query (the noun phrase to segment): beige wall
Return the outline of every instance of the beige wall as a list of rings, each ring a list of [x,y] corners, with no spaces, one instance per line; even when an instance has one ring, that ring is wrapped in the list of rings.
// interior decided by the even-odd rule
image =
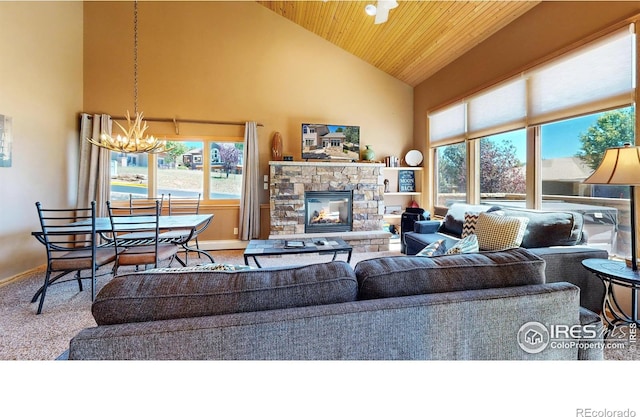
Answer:
[[[363,144],[371,144],[379,158],[392,154],[401,156],[414,146],[424,151],[426,113],[432,108],[504,76],[625,17],[640,11],[637,2],[545,2],[420,85],[413,89],[255,3],[251,2],[140,2],[139,108],[148,116],[237,121],[255,120],[265,125],[260,130],[261,174],[267,174],[271,136],[278,130],[284,136],[284,153],[300,158],[300,123],[309,122],[357,124],[362,127]],[[132,77],[132,4],[127,2],[0,2],[0,113],[14,117],[14,149],[13,168],[0,168],[0,280],[43,263],[43,252],[29,233],[38,227],[34,204],[38,199],[51,205],[72,205],[75,199],[77,112],[104,112],[120,115],[133,108]],[[180,125],[181,134],[242,135],[242,128],[204,125]],[[233,226],[235,211],[227,208],[216,216],[215,231],[225,238]],[[172,124],[153,124],[155,133],[175,134]],[[263,205],[269,199],[266,190],[260,198]]]
[[[362,144],[370,144],[381,159],[390,154],[402,154],[411,149],[413,138],[413,89],[405,84],[254,2],[140,2],[139,7],[139,109],[149,117],[160,117],[233,121],[254,120],[265,125],[259,129],[260,176],[268,174],[272,135],[277,131],[283,135],[284,153],[300,160],[301,122],[311,122],[360,125]],[[132,28],[133,5],[128,2],[87,2],[85,6],[85,56],[84,107],[86,111],[96,111],[119,115],[133,109]],[[214,209],[216,217],[206,238],[233,239],[233,228],[237,226],[237,216]],[[180,134],[227,135],[243,136],[243,128],[180,124]],[[173,123],[155,123],[150,126],[154,133],[175,134]],[[268,204],[268,192],[263,190],[260,201]]]
[[[468,93],[512,75],[538,61],[624,19],[640,12],[640,3],[635,1],[614,2],[610,1],[584,2],[566,2],[544,1],[508,26],[416,87],[414,91],[414,145],[426,155],[426,124],[428,112]]]
[[[13,117],[13,159],[11,168],[0,168],[0,281],[45,262],[43,248],[29,233],[40,228],[34,203],[38,201],[51,206],[67,206],[75,202],[77,170],[77,112],[82,108],[82,2],[5,2],[0,0],[0,114]]]

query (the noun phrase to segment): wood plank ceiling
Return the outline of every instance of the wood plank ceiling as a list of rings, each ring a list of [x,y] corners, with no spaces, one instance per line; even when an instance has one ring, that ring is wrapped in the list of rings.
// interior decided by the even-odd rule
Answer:
[[[376,25],[373,17],[363,12],[366,4],[376,4],[376,1],[335,1],[257,1],[262,5],[360,58],[396,78],[412,86],[417,85],[537,5],[541,1],[397,1],[400,5],[389,12],[388,22]]]

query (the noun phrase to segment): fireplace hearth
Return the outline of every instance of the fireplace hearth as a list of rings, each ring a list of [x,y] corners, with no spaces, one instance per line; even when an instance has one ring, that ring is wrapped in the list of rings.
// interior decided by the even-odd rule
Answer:
[[[352,191],[307,191],[305,194],[305,233],[345,232],[352,230]]]

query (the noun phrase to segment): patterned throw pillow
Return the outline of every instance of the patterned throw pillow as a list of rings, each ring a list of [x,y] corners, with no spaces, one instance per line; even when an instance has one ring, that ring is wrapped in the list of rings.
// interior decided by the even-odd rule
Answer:
[[[416,256],[424,256],[429,257],[441,255],[445,254],[446,250],[446,245],[444,239],[438,240],[430,244],[421,250]]]
[[[478,240],[477,236],[475,234],[471,234],[457,242],[455,245],[446,251],[446,255],[453,254],[474,253],[479,251],[479,247]]]
[[[253,269],[251,267],[244,265],[238,265],[219,263],[211,263],[205,264],[183,267],[168,267],[149,269],[141,272],[144,273],[180,273],[187,272],[210,271],[238,271],[242,270]]]
[[[478,241],[480,250],[504,250],[519,247],[523,239],[529,219],[524,217],[513,217],[490,213],[480,213],[477,222],[475,231]]]
[[[461,238],[464,238],[470,235],[475,234],[475,230],[479,214],[475,212],[466,212],[464,216],[463,228],[462,231]]]

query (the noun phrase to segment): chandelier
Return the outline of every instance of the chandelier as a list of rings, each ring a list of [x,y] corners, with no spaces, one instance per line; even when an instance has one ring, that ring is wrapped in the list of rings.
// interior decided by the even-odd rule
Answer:
[[[118,134],[115,138],[104,131],[100,134],[98,138],[87,138],[90,143],[109,150],[124,153],[158,153],[167,151],[166,142],[158,139],[153,136],[144,136],[145,132],[148,128],[147,122],[143,120],[143,113],[138,111],[138,86],[137,84],[138,74],[138,6],[137,0],[134,3],[134,111],[135,115],[133,121],[128,111],[126,116],[127,128],[115,121],[116,125],[121,129],[124,136]]]

